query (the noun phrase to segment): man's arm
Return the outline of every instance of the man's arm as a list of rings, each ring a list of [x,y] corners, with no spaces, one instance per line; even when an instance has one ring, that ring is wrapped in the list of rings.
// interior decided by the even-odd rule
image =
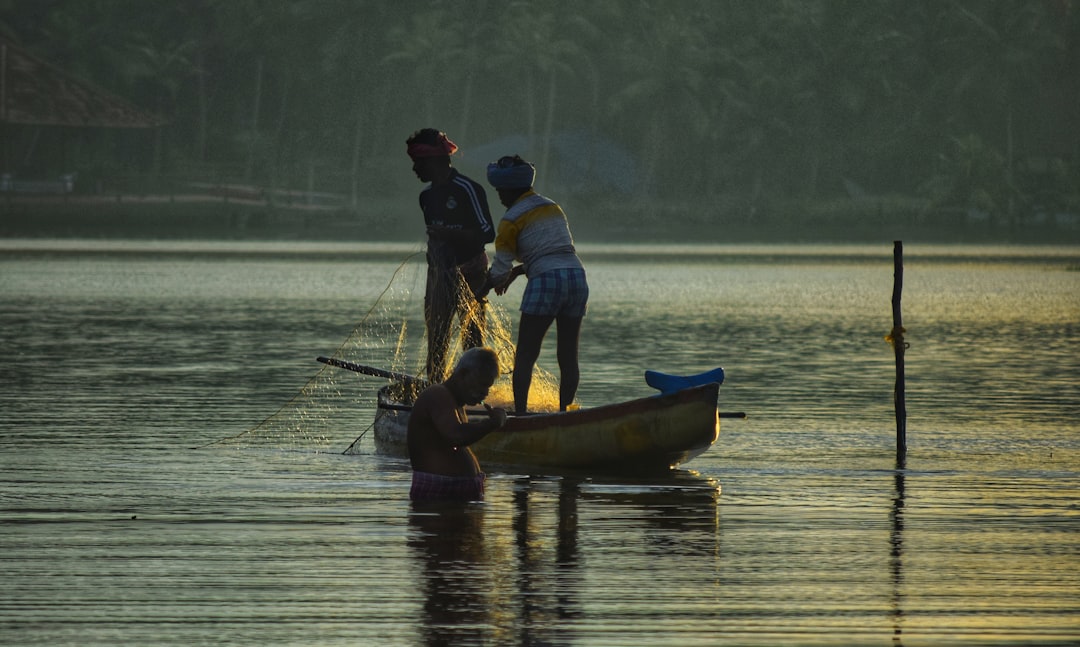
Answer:
[[[417,400],[416,407],[427,407],[436,432],[452,446],[467,446],[476,442],[505,423],[505,416],[492,415],[466,422],[459,421],[457,414],[458,407],[449,390],[444,387],[434,389],[429,389]],[[424,402],[425,396],[429,396],[428,401]]]
[[[506,293],[511,283],[519,276],[525,273],[525,266],[520,264],[513,267],[513,268],[508,274],[508,278],[503,278],[501,282],[493,287],[497,295],[501,296]]]

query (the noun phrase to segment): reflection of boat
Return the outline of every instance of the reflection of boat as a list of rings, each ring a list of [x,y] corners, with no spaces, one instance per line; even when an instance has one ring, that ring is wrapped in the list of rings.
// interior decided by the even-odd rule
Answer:
[[[719,383],[711,382],[668,393],[614,404],[565,412],[541,413],[510,417],[506,426],[471,446],[482,464],[540,468],[557,472],[634,473],[666,471],[688,461],[706,451],[718,438],[719,422],[717,407]],[[395,383],[380,389],[374,427],[375,449],[382,454],[407,457],[406,435],[411,398],[404,383]]]

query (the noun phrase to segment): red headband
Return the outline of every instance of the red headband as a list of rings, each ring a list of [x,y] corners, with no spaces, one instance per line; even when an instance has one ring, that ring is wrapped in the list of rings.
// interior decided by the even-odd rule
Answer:
[[[407,148],[407,154],[414,159],[419,158],[449,156],[455,153],[458,149],[457,145],[449,139],[444,133],[440,133],[439,141],[436,145],[414,142],[409,144]]]

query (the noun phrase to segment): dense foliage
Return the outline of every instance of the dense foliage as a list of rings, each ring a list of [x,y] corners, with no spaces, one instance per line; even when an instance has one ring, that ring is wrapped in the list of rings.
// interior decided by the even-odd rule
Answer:
[[[781,203],[835,214],[872,198],[878,210],[897,203],[981,216],[998,223],[1019,224],[1080,211],[1080,8],[1071,0],[496,0],[391,2],[374,0],[0,0],[0,32],[42,58],[171,119],[157,135],[118,131],[85,135],[64,149],[65,162],[88,177],[138,173],[175,178],[222,177],[263,186],[309,188],[349,195],[353,205],[378,196],[416,192],[402,143],[411,131],[429,125],[446,130],[461,146],[470,171],[500,154],[520,152],[537,162],[548,188],[564,199],[693,207],[704,220],[719,212],[750,220],[765,217]],[[41,148],[31,153],[21,132],[22,148],[7,153],[15,167],[49,159]]]

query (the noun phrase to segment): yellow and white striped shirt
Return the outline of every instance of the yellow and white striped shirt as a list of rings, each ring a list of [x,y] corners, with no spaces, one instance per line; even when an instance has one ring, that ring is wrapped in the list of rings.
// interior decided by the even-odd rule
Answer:
[[[499,222],[495,241],[496,253],[490,271],[491,278],[496,283],[510,271],[514,260],[518,260],[525,266],[526,276],[532,278],[552,269],[577,268],[583,267],[576,253],[566,217],[561,207],[553,201],[530,190],[524,194],[508,209]]]

